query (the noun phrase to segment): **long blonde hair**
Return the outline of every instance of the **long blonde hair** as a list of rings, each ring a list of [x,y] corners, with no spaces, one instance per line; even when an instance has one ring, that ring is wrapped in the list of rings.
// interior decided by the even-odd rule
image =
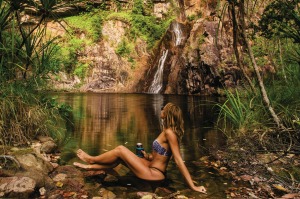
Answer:
[[[177,137],[178,142],[180,143],[184,134],[184,122],[181,109],[179,107],[172,103],[167,103],[169,104],[166,104],[163,110],[164,112],[165,117],[163,123],[163,128],[170,128],[173,130]]]

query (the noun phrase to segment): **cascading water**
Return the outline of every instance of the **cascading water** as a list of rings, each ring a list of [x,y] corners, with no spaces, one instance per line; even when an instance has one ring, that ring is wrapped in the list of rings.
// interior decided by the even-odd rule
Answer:
[[[158,68],[154,77],[154,79],[150,87],[149,88],[149,92],[152,93],[159,93],[160,89],[161,90],[163,83],[163,76],[164,64],[167,57],[168,51],[168,50],[164,51],[163,50],[163,54],[160,59],[158,64]]]
[[[151,85],[148,90],[149,93],[159,93],[163,86],[163,78],[164,64],[168,54],[168,50],[164,50],[162,55],[159,61],[156,73],[155,74],[154,79]],[[184,39],[180,23],[179,23],[176,21],[174,21],[170,27],[171,30],[172,28],[173,35],[172,33],[173,41],[176,47],[174,47],[178,49],[181,47],[179,47],[182,43]],[[173,52],[173,48],[172,50],[171,48],[171,52]],[[174,56],[174,54],[172,53],[173,55],[171,56]]]
[[[178,22],[174,22],[176,23],[173,23],[173,30],[175,34],[175,44],[176,46],[180,45],[183,38],[182,36],[182,32],[180,26]]]

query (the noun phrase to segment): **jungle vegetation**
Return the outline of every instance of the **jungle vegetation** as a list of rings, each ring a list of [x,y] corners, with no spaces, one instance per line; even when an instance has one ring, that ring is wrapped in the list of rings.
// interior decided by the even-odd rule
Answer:
[[[300,24],[300,16],[299,1],[279,0],[269,1],[265,2],[261,1],[249,1],[240,0],[236,1],[227,1],[222,10],[223,13],[228,12],[230,16],[233,27],[233,45],[237,66],[241,69],[244,79],[244,89],[226,90],[226,102],[216,105],[220,108],[218,125],[228,138],[228,150],[231,155],[227,156],[229,162],[232,160],[242,162],[240,167],[250,167],[254,174],[268,175],[269,171],[266,170],[266,166],[271,166],[276,169],[271,175],[275,180],[293,192],[298,192],[299,176],[299,171],[292,162],[287,163],[283,166],[279,166],[273,163],[280,159],[289,155],[293,156],[300,154],[300,91],[299,87],[300,79],[300,50],[299,46]],[[265,164],[258,163],[254,168],[250,164],[257,159],[257,154],[273,154],[274,158]],[[256,22],[253,17],[257,11],[257,9],[265,3],[267,4],[259,20]]]
[[[76,61],[76,55],[84,46],[101,39],[101,26],[105,20],[116,19],[126,21],[132,27],[127,40],[122,41],[115,51],[118,55],[126,57],[132,49],[131,42],[140,36],[147,42],[149,49],[154,48],[155,43],[160,40],[174,16],[171,10],[163,20],[159,21],[150,15],[151,1],[146,1],[150,4],[144,7],[140,0],[135,0],[132,10],[125,12],[117,2],[117,12],[107,10],[105,5],[91,5],[83,12],[73,17],[60,18],[56,15],[56,11],[76,1],[69,1],[41,0],[37,1],[33,0],[20,1],[0,0],[0,85],[1,89],[0,130],[0,145],[26,144],[34,137],[41,134],[52,134],[58,138],[65,130],[54,128],[54,124],[65,119],[69,110],[67,106],[59,104],[43,95],[43,90],[47,89],[47,81],[51,76],[63,70],[69,74],[84,78],[89,65]],[[243,88],[237,88],[236,92],[226,91],[227,101],[220,105],[219,123],[228,137],[233,138],[247,135],[256,136],[258,140],[264,140],[264,146],[272,147],[273,138],[279,139],[281,149],[276,148],[271,150],[299,151],[299,132],[300,124],[299,107],[300,91],[299,87],[300,79],[300,50],[299,45],[300,17],[298,0],[251,1],[237,0],[239,1],[228,1],[219,9],[221,22],[223,15],[229,14],[233,29],[233,45],[236,61],[243,74]],[[66,22],[61,24],[69,34],[63,44],[56,42],[58,38],[51,38],[47,33],[46,19],[49,18]],[[38,22],[33,25],[24,23],[22,19],[24,10],[31,10],[38,18]],[[266,8],[257,24],[252,17],[262,5]],[[75,35],[76,30],[84,31],[88,37],[85,41],[80,39]],[[188,18],[189,23],[193,23],[198,17],[193,16]],[[261,73],[267,69],[268,73]],[[269,140],[263,139],[268,136]]]
[[[226,91],[227,101],[221,105],[220,120],[224,119],[225,123],[229,122],[232,126],[235,136],[241,136],[247,132],[251,132],[255,129],[266,129],[273,128],[285,132],[284,134],[297,138],[299,135],[300,122],[299,117],[299,102],[300,90],[298,90],[300,73],[299,66],[300,57],[299,50],[300,12],[297,1],[291,1],[279,0],[271,1],[266,7],[258,23],[251,21],[251,17],[255,11],[260,2],[253,4],[241,0],[239,1],[229,1],[223,6],[230,14],[233,26],[233,42],[237,64],[243,72],[244,76],[244,89],[234,92]],[[251,77],[247,71],[251,71],[255,75]],[[240,50],[237,46],[242,46],[244,50]],[[250,45],[250,42],[255,44]]]
[[[46,28],[45,20],[49,17],[53,17],[53,11],[59,8],[55,1],[42,1],[38,3],[35,1],[10,1],[0,0],[0,99],[0,146],[20,146],[29,145],[32,139],[40,135],[47,135],[52,136],[56,140],[58,144],[63,144],[67,136],[65,135],[64,120],[67,119],[70,111],[69,107],[63,104],[59,104],[45,95],[43,90],[47,85],[47,80],[50,74],[57,72],[59,69],[53,61],[53,57],[58,49],[54,38],[46,37]],[[37,12],[39,19],[38,23],[32,26],[23,23],[21,14],[25,9],[31,9]],[[62,124],[60,129],[57,124]]]

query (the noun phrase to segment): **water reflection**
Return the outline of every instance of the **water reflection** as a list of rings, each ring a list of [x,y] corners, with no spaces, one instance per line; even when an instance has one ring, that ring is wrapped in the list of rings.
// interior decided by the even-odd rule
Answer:
[[[223,143],[220,134],[213,127],[216,117],[213,108],[213,103],[198,96],[159,95],[137,94],[120,94],[70,93],[62,93],[54,95],[60,102],[64,102],[73,107],[74,121],[74,127],[73,138],[77,143],[75,148],[82,148],[92,154],[98,154],[122,144],[134,150],[136,142],[142,142],[147,151],[151,150],[152,141],[156,138],[161,131],[160,126],[160,115],[161,107],[169,102],[175,103],[182,108],[184,116],[185,126],[185,133],[181,147],[183,156],[188,160],[195,160],[205,153],[205,149],[214,145],[218,146]]]

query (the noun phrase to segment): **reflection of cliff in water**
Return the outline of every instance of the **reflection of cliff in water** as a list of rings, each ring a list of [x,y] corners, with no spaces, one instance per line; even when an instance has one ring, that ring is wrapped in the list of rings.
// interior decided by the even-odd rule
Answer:
[[[74,135],[79,141],[79,147],[85,147],[90,148],[90,152],[98,154],[122,144],[133,145],[140,140],[147,140],[153,138],[149,138],[149,131],[154,128],[156,135],[160,129],[160,122],[151,105],[143,110],[140,109],[140,101],[138,96],[136,99],[127,98],[118,94],[64,94],[58,98],[59,100],[64,101],[73,107],[74,120],[75,126],[74,131]]]

